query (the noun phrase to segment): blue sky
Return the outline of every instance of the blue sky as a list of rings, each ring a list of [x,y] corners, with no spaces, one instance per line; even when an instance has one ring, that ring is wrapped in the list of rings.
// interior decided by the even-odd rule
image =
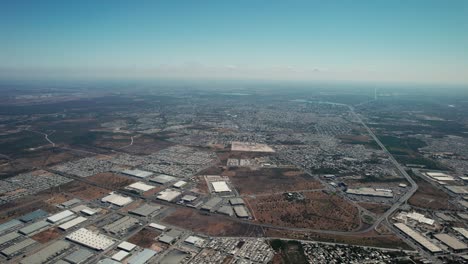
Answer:
[[[468,1],[430,1],[365,0],[353,1],[241,1],[177,1],[104,1],[28,1],[3,1],[0,5],[0,78],[167,78],[316,80],[343,80],[403,82],[452,83],[468,83]]]

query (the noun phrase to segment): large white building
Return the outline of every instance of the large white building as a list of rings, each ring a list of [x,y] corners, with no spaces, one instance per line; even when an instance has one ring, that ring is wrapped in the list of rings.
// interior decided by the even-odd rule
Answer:
[[[211,183],[215,192],[219,193],[220,192],[230,192],[231,190],[225,181],[216,181]]]
[[[107,236],[96,232],[93,232],[89,230],[84,228],[81,228],[67,236],[66,238],[74,242],[93,249],[100,250],[104,250],[108,248],[114,244],[113,240]]]
[[[109,195],[102,198],[101,201],[104,202],[110,203],[114,205],[121,206],[127,205],[133,201],[130,197],[125,197],[118,194],[112,193],[109,194]]]

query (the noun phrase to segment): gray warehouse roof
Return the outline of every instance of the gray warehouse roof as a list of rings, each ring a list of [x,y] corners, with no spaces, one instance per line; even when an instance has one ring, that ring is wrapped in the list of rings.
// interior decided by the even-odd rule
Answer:
[[[162,206],[156,205],[145,204],[134,210],[130,211],[130,213],[141,216],[145,216],[145,217],[152,214],[162,208],[160,207]]]
[[[90,251],[85,249],[80,249],[70,254],[63,259],[73,264],[78,264],[82,263],[94,255],[93,252]]]
[[[23,221],[24,222],[28,222],[33,221],[37,219],[46,217],[48,214],[47,212],[41,209],[37,209],[39,210],[36,210],[20,217],[19,220]]]
[[[222,198],[218,197],[213,197],[204,204],[201,208],[201,209],[206,210],[211,210],[217,205],[221,202],[222,202]]]
[[[0,237],[0,245],[2,245],[9,242],[14,240],[20,237],[21,237],[21,235],[15,231],[8,233]]]
[[[4,255],[8,257],[11,257],[18,254],[23,252],[24,249],[36,243],[38,243],[34,240],[29,238],[26,238],[26,239],[22,241],[4,249],[0,252]]]
[[[20,229],[19,231],[21,234],[28,235],[35,232],[40,230],[50,225],[46,220],[42,220],[29,225]]]
[[[241,198],[233,198],[229,199],[230,204],[233,205],[244,205],[245,203],[243,199]]]
[[[155,255],[157,254],[157,252],[149,249],[144,249],[143,251],[137,254],[132,256],[128,261],[128,264],[144,264]]]
[[[22,222],[18,220],[14,219],[12,220],[11,220],[2,224],[0,224],[0,233],[10,229],[18,226],[22,224]]]
[[[243,218],[247,218],[249,216],[247,210],[244,206],[235,206],[233,207],[235,212],[238,217]]]
[[[71,245],[70,243],[62,240],[59,240],[50,245],[34,254],[27,257],[23,259],[20,263],[23,264],[39,264],[47,262],[50,259],[54,257],[70,247]]]

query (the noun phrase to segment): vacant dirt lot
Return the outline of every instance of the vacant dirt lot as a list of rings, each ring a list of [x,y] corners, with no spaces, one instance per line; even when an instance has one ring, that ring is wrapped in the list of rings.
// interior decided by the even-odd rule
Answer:
[[[262,230],[255,226],[248,224],[235,222],[225,217],[213,215],[205,215],[201,212],[186,208],[179,208],[170,215],[163,219],[163,222],[194,231],[214,236],[257,236],[262,235]]]
[[[129,239],[128,242],[132,243],[144,248],[152,248],[153,244],[157,242],[155,238],[162,234],[153,228],[144,228],[136,234]]]
[[[59,237],[60,237],[61,233],[60,232],[57,228],[51,228],[46,230],[45,230],[32,236],[31,238],[43,244],[53,240]]]
[[[115,189],[119,189],[127,186],[135,182],[133,179],[111,173],[100,173],[86,178],[86,180],[88,180],[95,183],[101,185],[99,186],[104,186],[107,188]]]
[[[371,212],[377,215],[380,215],[385,213],[390,207],[389,205],[373,203],[366,203],[362,202],[364,203],[359,203],[359,205]]]
[[[254,213],[256,221],[279,226],[284,226],[304,228],[328,230],[341,230],[348,231],[359,227],[359,220],[358,209],[338,196],[326,194],[322,192],[310,192],[304,194],[305,200],[288,200],[285,195],[281,194],[271,195],[252,198],[247,198],[248,202]]]
[[[450,202],[449,204],[450,197],[448,194],[440,190],[433,186],[429,183],[422,179],[418,177],[413,176],[413,179],[418,183],[418,189],[414,195],[408,200],[409,204],[418,207],[430,209],[435,210],[450,210],[455,208]]]
[[[82,199],[88,201],[97,199],[102,197],[110,192],[109,190],[98,187],[96,187],[86,183],[77,181],[75,181],[65,184],[60,187],[62,192],[66,192],[80,199]]]
[[[323,187],[318,181],[307,175],[299,170],[291,169],[284,169],[270,168],[266,169],[252,170],[248,168],[231,168],[221,174],[229,177],[232,182],[241,195],[245,195],[265,193],[285,192],[303,190],[319,189]]]

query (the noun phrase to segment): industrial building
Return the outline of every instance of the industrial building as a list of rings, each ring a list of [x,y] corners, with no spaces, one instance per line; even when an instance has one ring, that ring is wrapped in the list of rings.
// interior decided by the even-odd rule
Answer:
[[[21,221],[14,219],[12,220],[11,220],[2,224],[0,224],[0,233],[2,233],[6,231],[14,228],[19,226],[23,224]]]
[[[101,200],[102,202],[106,202],[121,207],[126,205],[132,202],[133,200],[132,198],[123,196],[112,192],[107,196],[103,197]]]
[[[26,239],[19,242],[2,250],[1,253],[8,258],[10,258],[20,254],[23,254],[25,251],[25,249],[37,243],[35,240],[28,238],[26,238]]]
[[[410,237],[426,249],[430,251],[432,253],[439,253],[443,250],[431,242],[426,238],[406,225],[402,223],[395,223],[394,225],[400,230],[404,233]]]
[[[66,210],[59,213],[53,215],[47,218],[47,221],[51,223],[56,223],[63,222],[77,216],[70,210]]]
[[[157,254],[157,252],[153,250],[147,249],[145,249],[137,254],[136,254],[129,258],[127,263],[130,264],[144,264],[148,262],[151,258]]]
[[[79,217],[75,218],[59,226],[60,229],[65,231],[80,224],[81,223],[86,221],[88,219],[84,217]]]
[[[67,208],[71,206],[75,205],[81,202],[81,200],[76,198],[74,198],[72,199],[67,201],[61,204],[61,206]]]
[[[196,196],[190,195],[184,195],[181,199],[182,201],[187,202],[192,202],[196,200],[197,198]]]
[[[242,218],[248,218],[249,216],[249,215],[246,208],[244,207],[246,206],[238,205],[240,206],[235,206],[233,207],[234,211],[237,216],[237,217]]]
[[[126,216],[125,216],[103,227],[104,230],[115,235],[121,234],[127,232],[127,230],[136,225],[140,223],[139,222],[138,220],[132,217]]]
[[[181,188],[187,184],[187,182],[185,181],[180,180],[182,181],[177,181],[177,182],[173,184],[173,187],[177,188]]]
[[[222,202],[222,198],[218,197],[213,197],[205,203],[201,208],[203,210],[210,211],[214,209],[218,204]]]
[[[146,184],[142,182],[136,182],[127,186],[128,189],[137,190],[135,191],[145,192],[150,190],[156,187]]]
[[[89,230],[84,228],[81,228],[76,231],[66,236],[66,238],[74,242],[93,249],[100,250],[104,250],[108,248],[114,244],[114,241],[110,238],[105,235],[95,232],[93,232]]]
[[[468,194],[468,186],[445,186],[445,188],[452,192],[456,194],[464,195]]]
[[[464,243],[456,238],[451,236],[447,234],[436,234],[433,236],[442,242],[453,250],[457,252],[467,249],[468,249],[468,246]]]
[[[19,234],[20,233],[24,235],[29,235],[42,230],[46,228],[51,224],[46,221],[47,220],[41,220],[43,221],[39,221],[24,227],[19,230]]]
[[[187,237],[184,241],[186,243],[200,247],[205,243],[205,240],[197,236],[191,236]]]
[[[422,224],[433,225],[434,225],[435,221],[432,219],[426,217],[422,214],[415,212],[408,213],[404,212],[401,212],[394,218],[403,221],[412,220],[416,221]]]
[[[129,252],[135,248],[136,246],[136,245],[125,241],[121,243],[116,247],[119,249],[121,249]]]
[[[157,205],[144,204],[136,209],[133,210],[129,212],[129,213],[140,216],[146,217],[151,215],[161,209],[161,206]]]
[[[79,264],[83,263],[87,260],[94,255],[91,251],[81,248],[66,256],[64,259],[65,260],[70,263],[75,264]]]
[[[129,169],[127,170],[122,171],[122,173],[128,175],[140,178],[145,178],[150,176],[154,174],[151,172],[141,170],[137,169]]]
[[[4,245],[21,237],[22,237],[18,232],[14,231],[9,233],[8,233],[2,236],[0,236],[0,246],[4,246]]]
[[[215,192],[217,193],[226,192],[230,192],[231,190],[225,181],[214,181],[216,182],[211,182],[211,186],[212,185]]]
[[[181,192],[174,190],[170,189],[166,189],[158,193],[157,198],[158,199],[165,201],[170,202],[174,200],[181,195]]]
[[[111,256],[111,260],[112,259],[116,261],[121,261],[130,255],[130,253],[126,251],[122,250],[118,251],[118,252]]]
[[[454,227],[452,228],[459,233],[466,239],[468,239],[468,230],[464,228]]]
[[[158,230],[163,231],[166,229],[166,226],[155,223],[150,223],[149,226],[150,227],[154,228]]]
[[[48,214],[47,212],[41,209],[38,209],[34,211],[20,217],[19,220],[26,223],[29,222],[35,221],[35,220],[43,218],[47,216]]]
[[[232,216],[234,213],[234,212],[231,206],[225,205],[223,206],[222,206],[215,212],[217,212],[224,215]]]
[[[237,205],[244,205],[245,203],[243,199],[241,198],[235,197],[237,198],[233,198],[229,199],[229,203],[234,206]]]
[[[170,182],[174,181],[178,178],[172,176],[166,175],[161,174],[161,175],[156,176],[149,179],[151,182],[155,182],[159,184],[163,184],[163,185]]]
[[[59,255],[66,250],[71,247],[71,243],[61,240],[59,240],[39,251],[27,257],[20,261],[21,264],[40,264],[45,263],[50,260]]]
[[[346,192],[348,194],[356,195],[371,196],[377,197],[392,198],[393,196],[393,194],[391,190],[382,189],[378,189],[370,188],[362,187],[364,188],[352,189],[347,189]]]

